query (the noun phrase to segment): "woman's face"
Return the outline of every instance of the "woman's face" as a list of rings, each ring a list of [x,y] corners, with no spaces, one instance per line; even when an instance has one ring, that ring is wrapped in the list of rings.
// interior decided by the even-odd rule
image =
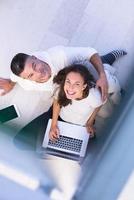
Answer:
[[[66,77],[64,85],[64,91],[66,95],[67,99],[73,100],[76,99],[81,99],[83,96],[83,90],[86,88],[87,84],[84,84],[84,81],[82,76],[78,73],[74,72],[70,72]]]

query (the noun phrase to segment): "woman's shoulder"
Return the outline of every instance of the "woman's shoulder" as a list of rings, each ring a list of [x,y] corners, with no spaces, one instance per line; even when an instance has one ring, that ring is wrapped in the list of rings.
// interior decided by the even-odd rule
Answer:
[[[101,93],[99,89],[97,88],[91,88],[89,91],[89,95],[95,97],[100,97],[101,95]]]
[[[53,97],[56,99],[58,99],[58,95],[60,90],[60,86],[57,84],[53,84]]]
[[[94,107],[98,107],[103,104],[101,96],[101,93],[99,89],[95,88],[91,88],[89,92],[88,98],[90,102],[90,104]]]

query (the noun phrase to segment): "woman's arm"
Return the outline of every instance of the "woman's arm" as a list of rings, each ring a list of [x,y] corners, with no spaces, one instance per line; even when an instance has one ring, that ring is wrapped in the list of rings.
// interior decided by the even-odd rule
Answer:
[[[97,107],[87,121],[86,126],[87,130],[90,134],[91,138],[92,136],[93,138],[95,131],[94,127],[93,127],[96,116],[102,106],[98,106],[100,107]]]
[[[59,136],[59,129],[57,125],[58,118],[60,111],[60,106],[55,98],[53,104],[53,108],[52,121],[51,126],[49,134],[50,139],[53,140],[57,139]]]

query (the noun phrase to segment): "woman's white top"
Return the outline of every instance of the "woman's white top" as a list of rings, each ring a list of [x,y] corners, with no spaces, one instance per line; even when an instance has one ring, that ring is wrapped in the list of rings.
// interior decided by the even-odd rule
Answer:
[[[85,98],[81,100],[72,100],[72,104],[70,104],[66,106],[61,108],[59,116],[65,121],[76,124],[81,125],[85,125],[87,121],[94,111],[95,109],[96,108],[102,105],[104,105],[103,104],[100,91],[96,88],[91,88],[89,92],[89,95]]]

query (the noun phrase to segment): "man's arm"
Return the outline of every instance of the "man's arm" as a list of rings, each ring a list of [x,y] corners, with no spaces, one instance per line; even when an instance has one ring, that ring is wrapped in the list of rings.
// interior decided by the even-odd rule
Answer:
[[[97,53],[93,55],[92,55],[90,59],[91,64],[94,66],[97,71],[99,75],[99,78],[96,83],[96,86],[101,89],[102,99],[104,102],[107,98],[108,94],[108,84],[106,76],[104,69],[103,64],[99,55]]]
[[[3,90],[0,95],[1,96],[6,94],[12,90],[16,83],[10,80],[11,79],[0,78],[0,89]]]

